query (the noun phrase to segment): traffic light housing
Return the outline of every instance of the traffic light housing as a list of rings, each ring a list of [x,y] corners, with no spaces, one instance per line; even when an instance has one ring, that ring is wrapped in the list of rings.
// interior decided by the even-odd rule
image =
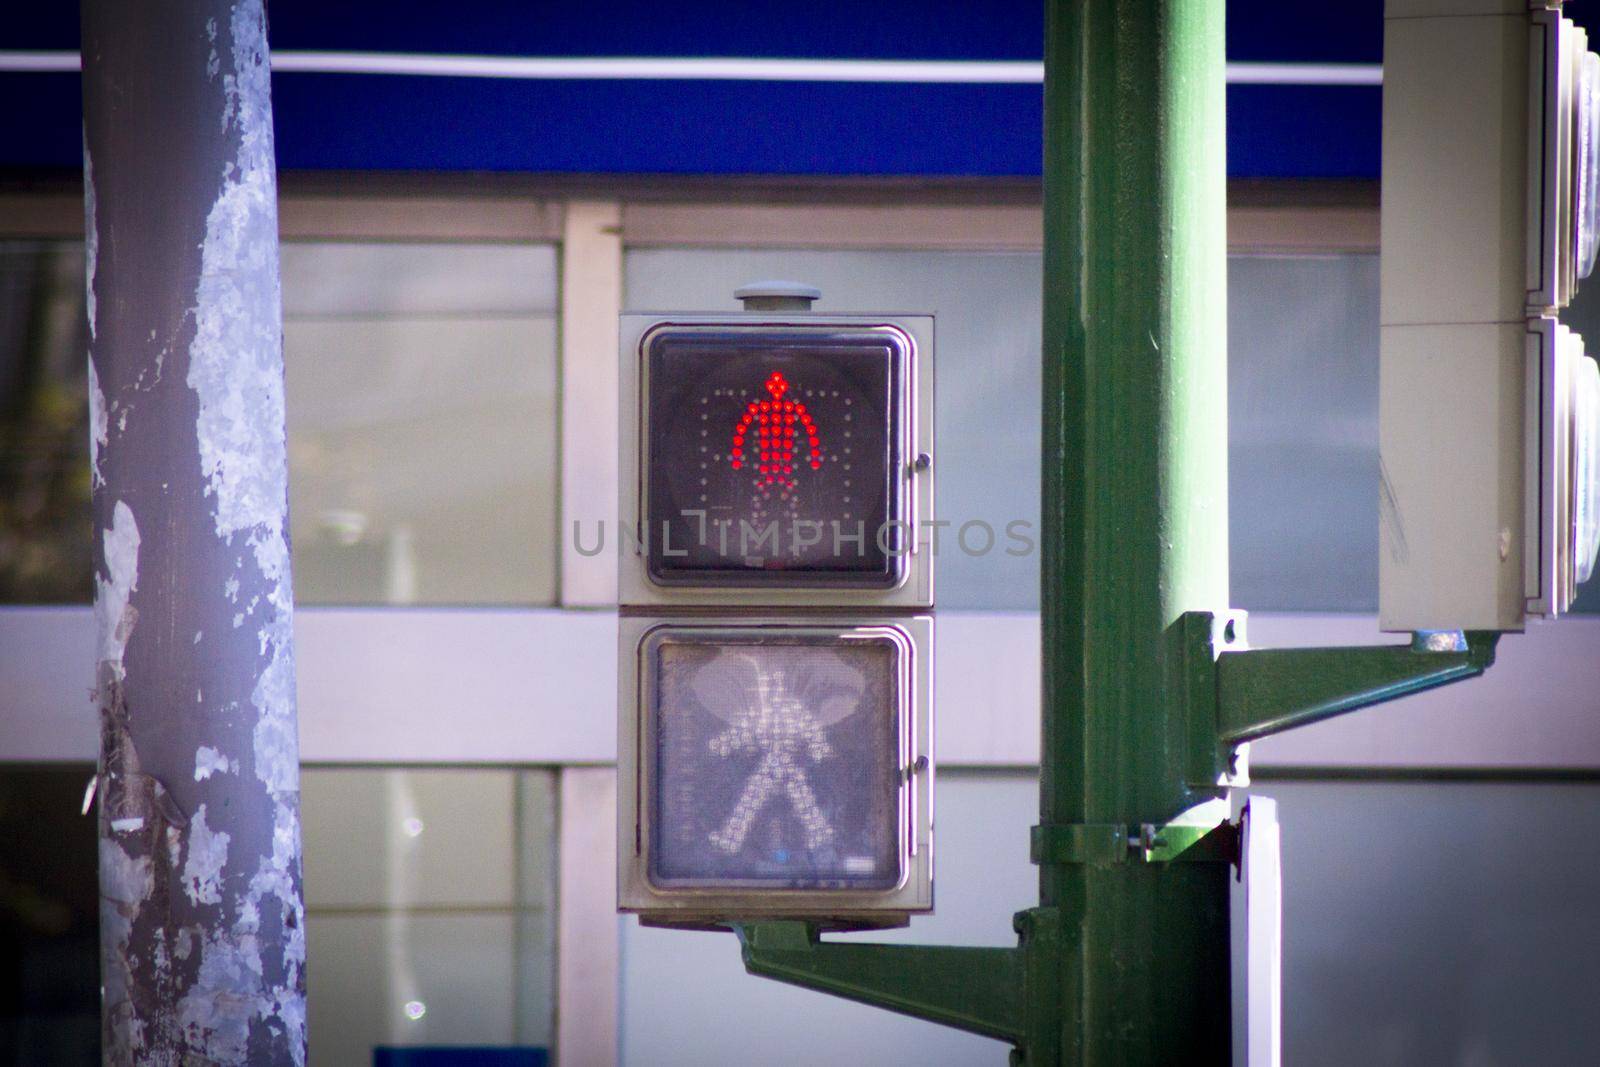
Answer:
[[[1600,202],[1600,58],[1588,51],[1586,34],[1561,15],[1560,5],[1516,0],[1389,0],[1385,22],[1380,329],[1380,624],[1387,630],[1521,630],[1527,619],[1566,613],[1591,565],[1600,532],[1591,520],[1597,490],[1591,446],[1600,424],[1594,361],[1557,318],[1595,263]]]
[[[933,549],[933,319],[922,315],[830,315],[809,310],[816,291],[783,283],[742,289],[747,311],[737,314],[624,314],[620,331],[620,442],[618,906],[651,924],[710,928],[769,917],[801,919],[828,929],[894,926],[932,908],[932,759]]]
[[[804,918],[834,929],[901,924],[908,914],[932,907],[931,620],[925,617],[756,617],[743,615],[673,619],[629,617],[622,620],[624,714],[634,722],[619,750],[619,906],[657,924],[703,926],[735,919]]]
[[[926,521],[932,518],[932,319],[925,316],[863,317],[791,312],[787,315],[622,316],[621,566],[619,584],[622,603],[644,605],[831,605],[908,608],[931,607],[933,562]]]

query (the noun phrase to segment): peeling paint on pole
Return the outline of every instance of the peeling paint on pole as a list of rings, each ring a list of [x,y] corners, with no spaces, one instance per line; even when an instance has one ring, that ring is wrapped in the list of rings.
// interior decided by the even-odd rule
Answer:
[[[86,213],[93,491],[97,535],[98,701],[103,736],[99,788],[104,1057],[112,1064],[305,1064],[305,943],[301,880],[298,772],[276,204],[266,23],[261,0],[187,0],[146,8],[83,0]]]
[[[83,166],[85,193],[85,222],[86,312],[91,342],[94,338],[97,324],[96,290],[95,286],[98,250],[98,235],[92,159],[87,142],[87,131],[84,136]],[[104,444],[104,415],[102,407],[96,423],[95,440]],[[91,399],[98,399],[98,386],[91,381]],[[93,374],[93,365],[91,360],[89,373]]]
[[[114,502],[112,525],[102,534],[102,555],[106,577],[97,578],[96,607],[100,666],[118,683],[126,676],[123,662],[126,645],[138,615],[129,602],[137,585],[140,536],[133,514],[123,500]]]

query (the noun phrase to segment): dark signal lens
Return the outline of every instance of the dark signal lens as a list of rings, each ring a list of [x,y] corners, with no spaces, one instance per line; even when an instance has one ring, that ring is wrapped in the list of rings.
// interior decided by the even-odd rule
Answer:
[[[903,467],[905,386],[912,356],[909,342],[898,331],[784,328],[756,329],[668,328],[645,340],[646,436],[644,463],[644,534],[650,575],[657,584],[683,586],[831,588],[836,587],[890,588],[903,572],[896,524],[904,522],[900,473]]]
[[[653,681],[650,881],[664,888],[889,889],[899,879],[899,733],[902,725],[901,648],[890,639],[843,639],[837,635],[739,638],[683,634],[651,643],[646,667]]]

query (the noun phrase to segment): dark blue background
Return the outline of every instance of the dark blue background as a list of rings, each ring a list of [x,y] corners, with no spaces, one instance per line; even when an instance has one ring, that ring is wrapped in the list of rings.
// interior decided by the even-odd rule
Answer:
[[[1040,172],[1042,100],[1037,86],[901,85],[733,82],[574,82],[290,73],[273,77],[279,165],[283,168],[619,173],[810,175],[1035,176]],[[1043,5],[1039,0],[981,3],[952,0],[819,0],[811,5],[754,0],[668,4],[623,0],[455,3],[269,0],[270,39],[275,49],[563,56],[699,56],[1037,60],[1042,53]],[[1377,178],[1381,90],[1373,87],[1234,86],[1228,89],[1229,172],[1233,177]],[[1228,55],[1234,61],[1377,63],[1381,60],[1382,0],[1314,4],[1229,0]],[[77,168],[80,152],[78,83],[73,74],[0,74],[0,168]],[[0,27],[0,49],[76,49],[76,4],[19,4]],[[1568,3],[1575,17],[1600,0]]]

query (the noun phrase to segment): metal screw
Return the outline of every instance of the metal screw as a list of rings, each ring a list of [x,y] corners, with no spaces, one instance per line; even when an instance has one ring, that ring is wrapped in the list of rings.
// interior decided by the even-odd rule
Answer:
[[[1129,834],[1128,845],[1130,851],[1142,853],[1142,858],[1148,860],[1152,852],[1164,843],[1158,837],[1156,828],[1153,824],[1145,823],[1140,825],[1137,834]]]

